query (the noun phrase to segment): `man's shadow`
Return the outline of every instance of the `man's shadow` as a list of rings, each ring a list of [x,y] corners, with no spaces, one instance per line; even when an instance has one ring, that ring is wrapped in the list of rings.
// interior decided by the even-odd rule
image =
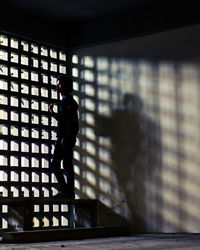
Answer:
[[[115,173],[120,187],[124,193],[126,198],[126,202],[131,215],[129,219],[133,231],[138,232],[145,232],[147,228],[146,223],[144,219],[147,207],[147,188],[148,190],[147,182],[157,178],[155,176],[156,170],[161,167],[160,158],[161,147],[160,142],[160,126],[143,112],[143,102],[137,95],[131,94],[125,94],[123,98],[123,103],[122,107],[112,110],[110,118],[98,115],[95,118],[96,122],[95,127],[95,131],[98,136],[110,137],[112,142],[111,151],[111,166]],[[158,221],[156,222],[160,224],[162,222]],[[155,218],[156,220],[160,220],[159,218]]]

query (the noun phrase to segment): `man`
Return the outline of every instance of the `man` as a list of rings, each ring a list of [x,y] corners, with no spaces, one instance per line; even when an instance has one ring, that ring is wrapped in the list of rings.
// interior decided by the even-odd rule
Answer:
[[[79,130],[78,116],[77,112],[78,108],[78,105],[71,94],[73,90],[73,84],[72,79],[68,76],[64,75],[60,75],[57,79],[57,87],[58,91],[62,96],[62,101],[61,99],[58,115],[53,110],[53,104],[49,104],[49,110],[52,114],[55,119],[57,119],[58,123],[57,140],[56,139],[54,154],[52,159],[51,166],[54,172],[60,186],[60,192],[55,197],[64,197],[70,199],[75,199],[74,186],[74,180],[73,157],[73,149],[75,145],[76,141],[76,137]],[[67,174],[67,183],[66,183],[60,164],[63,159],[63,166]]]

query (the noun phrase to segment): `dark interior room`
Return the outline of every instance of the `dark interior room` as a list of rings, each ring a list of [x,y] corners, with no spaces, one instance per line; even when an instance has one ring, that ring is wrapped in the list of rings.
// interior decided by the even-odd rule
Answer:
[[[154,235],[162,234],[164,238],[174,234],[181,234],[179,243],[181,248],[185,238],[198,246],[200,229],[200,200],[199,196],[200,188],[200,48],[200,15],[197,1],[186,2],[175,0],[109,0],[2,0],[0,8],[0,146],[0,250],[4,243],[10,244],[57,241],[63,241],[76,240],[78,245],[84,239],[114,237],[109,243],[109,249],[120,244],[121,249],[133,249],[135,240],[141,239],[140,247],[148,247],[149,243],[153,249],[160,249],[160,238]],[[72,94],[78,109],[79,132],[73,150],[73,162],[75,198],[57,198],[60,188],[60,183],[57,176],[52,170],[52,155],[55,154],[59,123],[52,114],[61,112],[64,94],[59,89],[59,75],[68,75],[74,88]],[[59,167],[65,181],[69,186],[70,180],[63,157]],[[156,238],[158,244],[155,248],[152,243]],[[121,240],[114,242],[118,236]],[[49,105],[54,105],[52,111]],[[91,241],[88,245],[96,243]]]

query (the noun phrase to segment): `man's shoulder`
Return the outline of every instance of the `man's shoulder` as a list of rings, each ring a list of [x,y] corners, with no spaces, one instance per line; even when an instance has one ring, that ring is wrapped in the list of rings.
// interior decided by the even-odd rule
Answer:
[[[77,103],[74,99],[72,95],[67,95],[69,96],[63,96],[62,101],[61,99],[61,104],[62,106],[67,108],[68,109],[72,108],[75,109],[73,108],[77,109],[78,108],[78,104]]]

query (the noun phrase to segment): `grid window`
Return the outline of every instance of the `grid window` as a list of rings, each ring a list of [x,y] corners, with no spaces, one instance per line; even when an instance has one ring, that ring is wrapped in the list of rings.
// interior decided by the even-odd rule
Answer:
[[[52,171],[49,167],[53,145],[56,138],[56,131],[57,121],[49,115],[48,107],[49,103],[53,101],[55,105],[53,111],[58,112],[58,102],[60,97],[57,92],[56,87],[56,80],[59,73],[66,73],[67,69],[66,61],[67,59],[66,52],[62,49],[43,44],[6,33],[0,32],[0,135],[2,135],[0,142],[0,196],[4,198],[43,197],[51,197],[58,192],[58,183]],[[58,207],[56,211],[53,206],[47,204],[45,208],[47,211],[42,215],[35,214],[33,220],[34,227],[49,227],[68,226],[68,220],[65,213]],[[10,210],[6,209],[6,205],[2,205],[3,212],[0,216],[0,229],[8,227],[8,219],[5,214]],[[38,211],[44,211],[43,205],[38,204]],[[53,216],[54,211],[57,214]],[[51,215],[47,214],[51,211]]]

